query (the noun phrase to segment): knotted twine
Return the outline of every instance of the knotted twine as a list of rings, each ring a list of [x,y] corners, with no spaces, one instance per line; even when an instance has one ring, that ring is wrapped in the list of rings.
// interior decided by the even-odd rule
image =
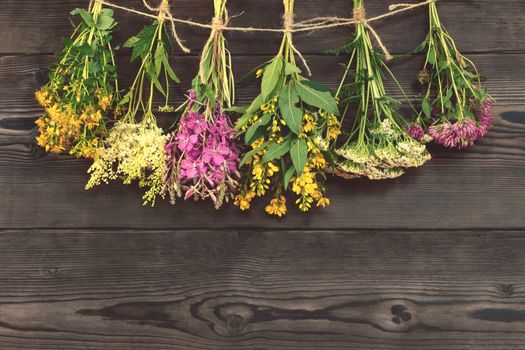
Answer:
[[[169,3],[166,1],[162,1],[158,7],[154,7],[149,4],[147,0],[143,0],[143,4],[149,11],[158,13],[161,20],[164,18],[166,18],[170,21],[172,34],[178,45],[185,53],[190,53],[190,49],[188,49],[180,38],[176,30],[175,23],[176,21],[172,14]]]
[[[309,77],[312,75],[311,70],[306,60],[299,50],[298,50],[293,43],[292,35],[294,32],[295,14],[292,12],[285,12],[282,17],[283,21],[283,31],[285,35],[288,35],[288,41],[293,51],[301,60],[308,73]]]
[[[157,12],[162,11],[172,24],[172,32],[179,45],[184,52],[190,51],[185,47],[175,31],[175,23],[180,23],[199,28],[224,31],[261,32],[295,33],[307,31],[322,30],[344,26],[349,26],[359,24],[364,24],[372,34],[383,52],[387,60],[393,59],[377,32],[372,27],[370,23],[376,21],[404,12],[433,3],[439,0],[426,0],[422,2],[412,4],[408,3],[393,4],[389,6],[389,12],[384,14],[369,18],[366,18],[366,11],[362,8],[356,8],[352,18],[330,17],[318,17],[300,22],[294,22],[293,14],[283,16],[283,28],[271,28],[239,27],[229,26],[221,19],[214,18],[211,24],[201,23],[189,20],[180,19],[173,17],[168,4],[162,5],[157,8],[152,7],[144,0],[144,4],[150,11]],[[105,0],[91,0],[102,4],[111,7],[146,17],[157,18],[156,16],[112,3]]]
[[[374,37],[376,41],[380,48],[383,52],[387,61],[392,60],[393,58],[389,51],[383,43],[379,35],[368,22],[366,18],[366,12],[365,7],[362,6],[354,8],[353,13],[353,17],[357,23],[364,25],[367,29]]]

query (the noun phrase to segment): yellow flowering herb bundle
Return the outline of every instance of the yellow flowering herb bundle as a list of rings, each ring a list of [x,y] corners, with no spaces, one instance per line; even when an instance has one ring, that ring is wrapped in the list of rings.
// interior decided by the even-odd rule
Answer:
[[[162,130],[157,124],[153,111],[153,99],[157,91],[166,98],[166,103],[160,110],[167,111],[173,110],[168,104],[170,84],[179,81],[169,63],[168,55],[172,48],[169,32],[166,27],[166,20],[164,12],[159,12],[157,20],[151,25],[147,26],[136,36],[131,37],[124,46],[132,49],[132,61],[140,58],[141,64],[136,76],[128,92],[119,103],[127,111],[122,119],[115,123],[104,143],[104,147],[100,149],[98,157],[88,171],[92,175],[85,189],[120,178],[124,184],[130,184],[134,181],[138,181],[139,186],[147,188],[144,198],[144,204],[154,205],[156,197],[162,192],[163,184],[163,176],[166,170],[166,153],[164,148],[167,139]],[[166,6],[169,0],[162,0]],[[138,117],[141,113],[140,122]]]
[[[339,113],[336,100],[326,88],[303,77],[297,65],[295,56],[297,52],[293,44],[292,31],[285,32],[280,49],[277,55],[258,69],[256,75],[262,78],[260,94],[246,110],[237,124],[237,128],[243,132],[244,143],[250,150],[241,161],[243,178],[240,187],[240,193],[236,196],[235,203],[241,210],[249,210],[252,199],[271,193],[273,198],[265,210],[268,214],[282,217],[287,211],[285,193],[289,188],[297,196],[296,203],[301,211],[307,211],[313,206],[326,206],[330,202],[325,196],[325,184],[327,161],[329,154],[329,146],[340,133],[340,125],[337,117]],[[293,15],[294,0],[284,0],[285,22]]]
[[[391,73],[385,63],[383,56],[374,50],[371,40],[368,27],[363,23],[358,23],[356,27],[356,31],[353,41],[341,49],[333,50],[337,53],[350,53],[350,60],[337,94],[345,108],[345,115],[350,107],[355,107],[355,117],[353,126],[346,142],[334,152],[337,156],[336,167],[336,174],[349,178],[362,176],[374,180],[400,177],[408,168],[421,166],[431,158],[424,143],[413,138],[406,130],[407,123],[397,110],[399,103],[388,95],[385,90],[383,80],[383,69]],[[364,0],[354,0],[354,11],[363,11]]]
[[[102,8],[101,3],[95,2],[88,11],[83,9],[75,9],[70,15],[80,15],[81,21],[76,27],[72,36],[64,41],[64,49],[57,57],[50,73],[50,81],[35,93],[38,102],[46,111],[36,122],[39,132],[37,143],[47,151],[54,153],[69,153],[78,157],[97,158],[97,150],[101,143],[101,138],[106,130],[106,123],[114,118],[115,110],[115,103],[118,98],[118,88],[114,56],[111,44],[112,32],[118,24],[113,18],[113,10]]]
[[[231,65],[231,56],[227,49],[222,29],[226,14],[226,0],[214,0],[215,12],[211,34],[202,51],[199,71],[193,82],[192,90],[188,92],[188,100],[179,108],[184,110],[181,117],[166,146],[168,157],[164,191],[170,194],[172,204],[179,197],[183,196],[187,200],[191,198],[198,200],[210,199],[217,209],[234,197],[238,183],[239,150],[236,143],[236,133],[225,109],[231,106],[234,98],[234,80]]]

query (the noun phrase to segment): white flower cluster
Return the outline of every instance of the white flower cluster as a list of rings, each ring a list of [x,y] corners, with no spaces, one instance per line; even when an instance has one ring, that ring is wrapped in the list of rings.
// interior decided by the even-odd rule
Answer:
[[[422,166],[425,162],[431,159],[431,156],[427,150],[425,145],[412,138],[401,130],[394,128],[390,120],[387,119],[381,122],[379,127],[370,131],[371,138],[368,143],[356,141],[337,150],[336,153],[345,159],[337,164],[340,171],[351,174],[367,177],[373,180],[396,178],[404,174],[407,168]]]
[[[92,175],[86,186],[86,190],[121,177],[124,184],[129,184],[138,179],[140,187],[148,187],[147,191],[143,197],[145,205],[149,203],[154,205],[156,197],[161,193],[163,185],[163,176],[166,169],[166,158],[165,145],[167,141],[167,136],[163,135],[162,129],[153,122],[146,124],[141,124],[122,122],[117,122],[110,131],[105,143],[105,147],[100,150],[98,157],[88,171]]]

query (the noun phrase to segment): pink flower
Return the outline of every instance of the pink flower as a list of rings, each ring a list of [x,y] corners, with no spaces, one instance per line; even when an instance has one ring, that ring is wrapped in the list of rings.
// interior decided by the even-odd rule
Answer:
[[[418,124],[412,124],[406,128],[407,133],[413,138],[419,141],[422,139],[425,134],[425,132],[423,128]]]

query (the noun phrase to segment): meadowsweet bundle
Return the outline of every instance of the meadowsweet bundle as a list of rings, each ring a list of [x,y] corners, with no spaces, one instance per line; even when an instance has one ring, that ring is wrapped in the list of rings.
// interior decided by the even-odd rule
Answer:
[[[335,151],[338,157],[335,174],[348,178],[363,176],[375,180],[400,177],[409,168],[422,166],[430,157],[425,145],[412,137],[405,131],[406,123],[397,110],[399,102],[387,95],[383,82],[383,69],[387,71],[392,75],[384,61],[384,56],[374,50],[366,23],[358,23],[353,41],[344,47],[335,51],[335,53],[350,53],[350,60],[337,94],[345,108],[345,114],[351,104],[356,106],[354,125],[345,144]],[[364,0],[354,0],[355,17],[362,17],[364,9]]]
[[[245,111],[236,127],[244,132],[244,144],[251,149],[241,161],[243,178],[235,203],[241,210],[249,210],[251,201],[255,198],[263,196],[269,191],[273,197],[265,212],[271,215],[284,216],[287,211],[285,193],[289,187],[298,197],[296,203],[301,211],[307,211],[314,205],[325,207],[330,202],[325,196],[325,184],[328,146],[339,134],[338,108],[335,99],[327,89],[303,77],[296,63],[296,54],[300,56],[293,43],[292,31],[288,31],[284,35],[280,49],[276,56],[257,70],[256,77],[262,77],[261,93]],[[293,20],[294,0],[284,0],[284,13],[285,28],[290,28]]]
[[[57,57],[50,73],[50,81],[35,94],[38,102],[45,109],[45,113],[36,121],[39,131],[37,143],[47,151],[54,153],[68,152],[78,157],[96,158],[101,139],[106,130],[106,123],[114,119],[115,109],[115,101],[118,97],[118,86],[113,51],[110,43],[112,39],[112,32],[118,24],[113,18],[113,11],[109,9],[103,9],[101,4],[95,2],[89,10],[79,9],[72,10],[71,15],[80,15],[82,20],[76,27],[71,38],[64,40],[64,49]]]
[[[154,205],[156,197],[160,194],[163,186],[163,176],[166,169],[166,154],[164,147],[167,139],[162,130],[157,124],[153,111],[153,99],[156,91],[165,96],[166,103],[160,110],[165,111],[173,110],[168,104],[170,84],[179,81],[170,65],[168,57],[172,49],[170,38],[166,25],[165,11],[159,11],[157,20],[151,25],[144,27],[138,35],[131,37],[124,46],[132,49],[131,61],[140,58],[141,64],[136,76],[128,92],[119,103],[126,111],[122,119],[115,123],[114,127],[110,130],[98,157],[88,171],[92,175],[85,189],[88,189],[121,177],[124,184],[130,184],[137,179],[140,187],[147,187],[144,197],[144,204],[150,203]],[[168,4],[168,0],[163,0],[164,7]]]
[[[422,112],[414,124],[410,126],[409,131],[412,136],[418,139],[424,135],[426,130],[436,143],[449,148],[465,148],[471,146],[477,141],[486,135],[493,119],[491,112],[492,99],[481,86],[481,79],[472,61],[461,55],[452,38],[441,23],[435,3],[429,3],[430,30],[425,41],[420,46],[418,50],[426,50],[426,61],[423,69],[419,74],[419,81],[427,87],[427,91],[422,103]]]
[[[192,84],[192,90],[188,92],[188,99],[184,105],[180,107],[183,111],[181,119],[166,145],[168,157],[164,179],[163,193],[169,193],[173,204],[177,197],[183,196],[186,200],[192,198],[199,200],[210,198],[217,209],[232,199],[236,190],[238,177],[239,151],[235,141],[236,135],[229,117],[225,112],[225,108],[231,107],[234,99],[234,80],[231,65],[231,59],[222,30],[227,20],[226,0],[214,0],[215,12],[210,36],[204,47],[201,57],[199,71]]]

